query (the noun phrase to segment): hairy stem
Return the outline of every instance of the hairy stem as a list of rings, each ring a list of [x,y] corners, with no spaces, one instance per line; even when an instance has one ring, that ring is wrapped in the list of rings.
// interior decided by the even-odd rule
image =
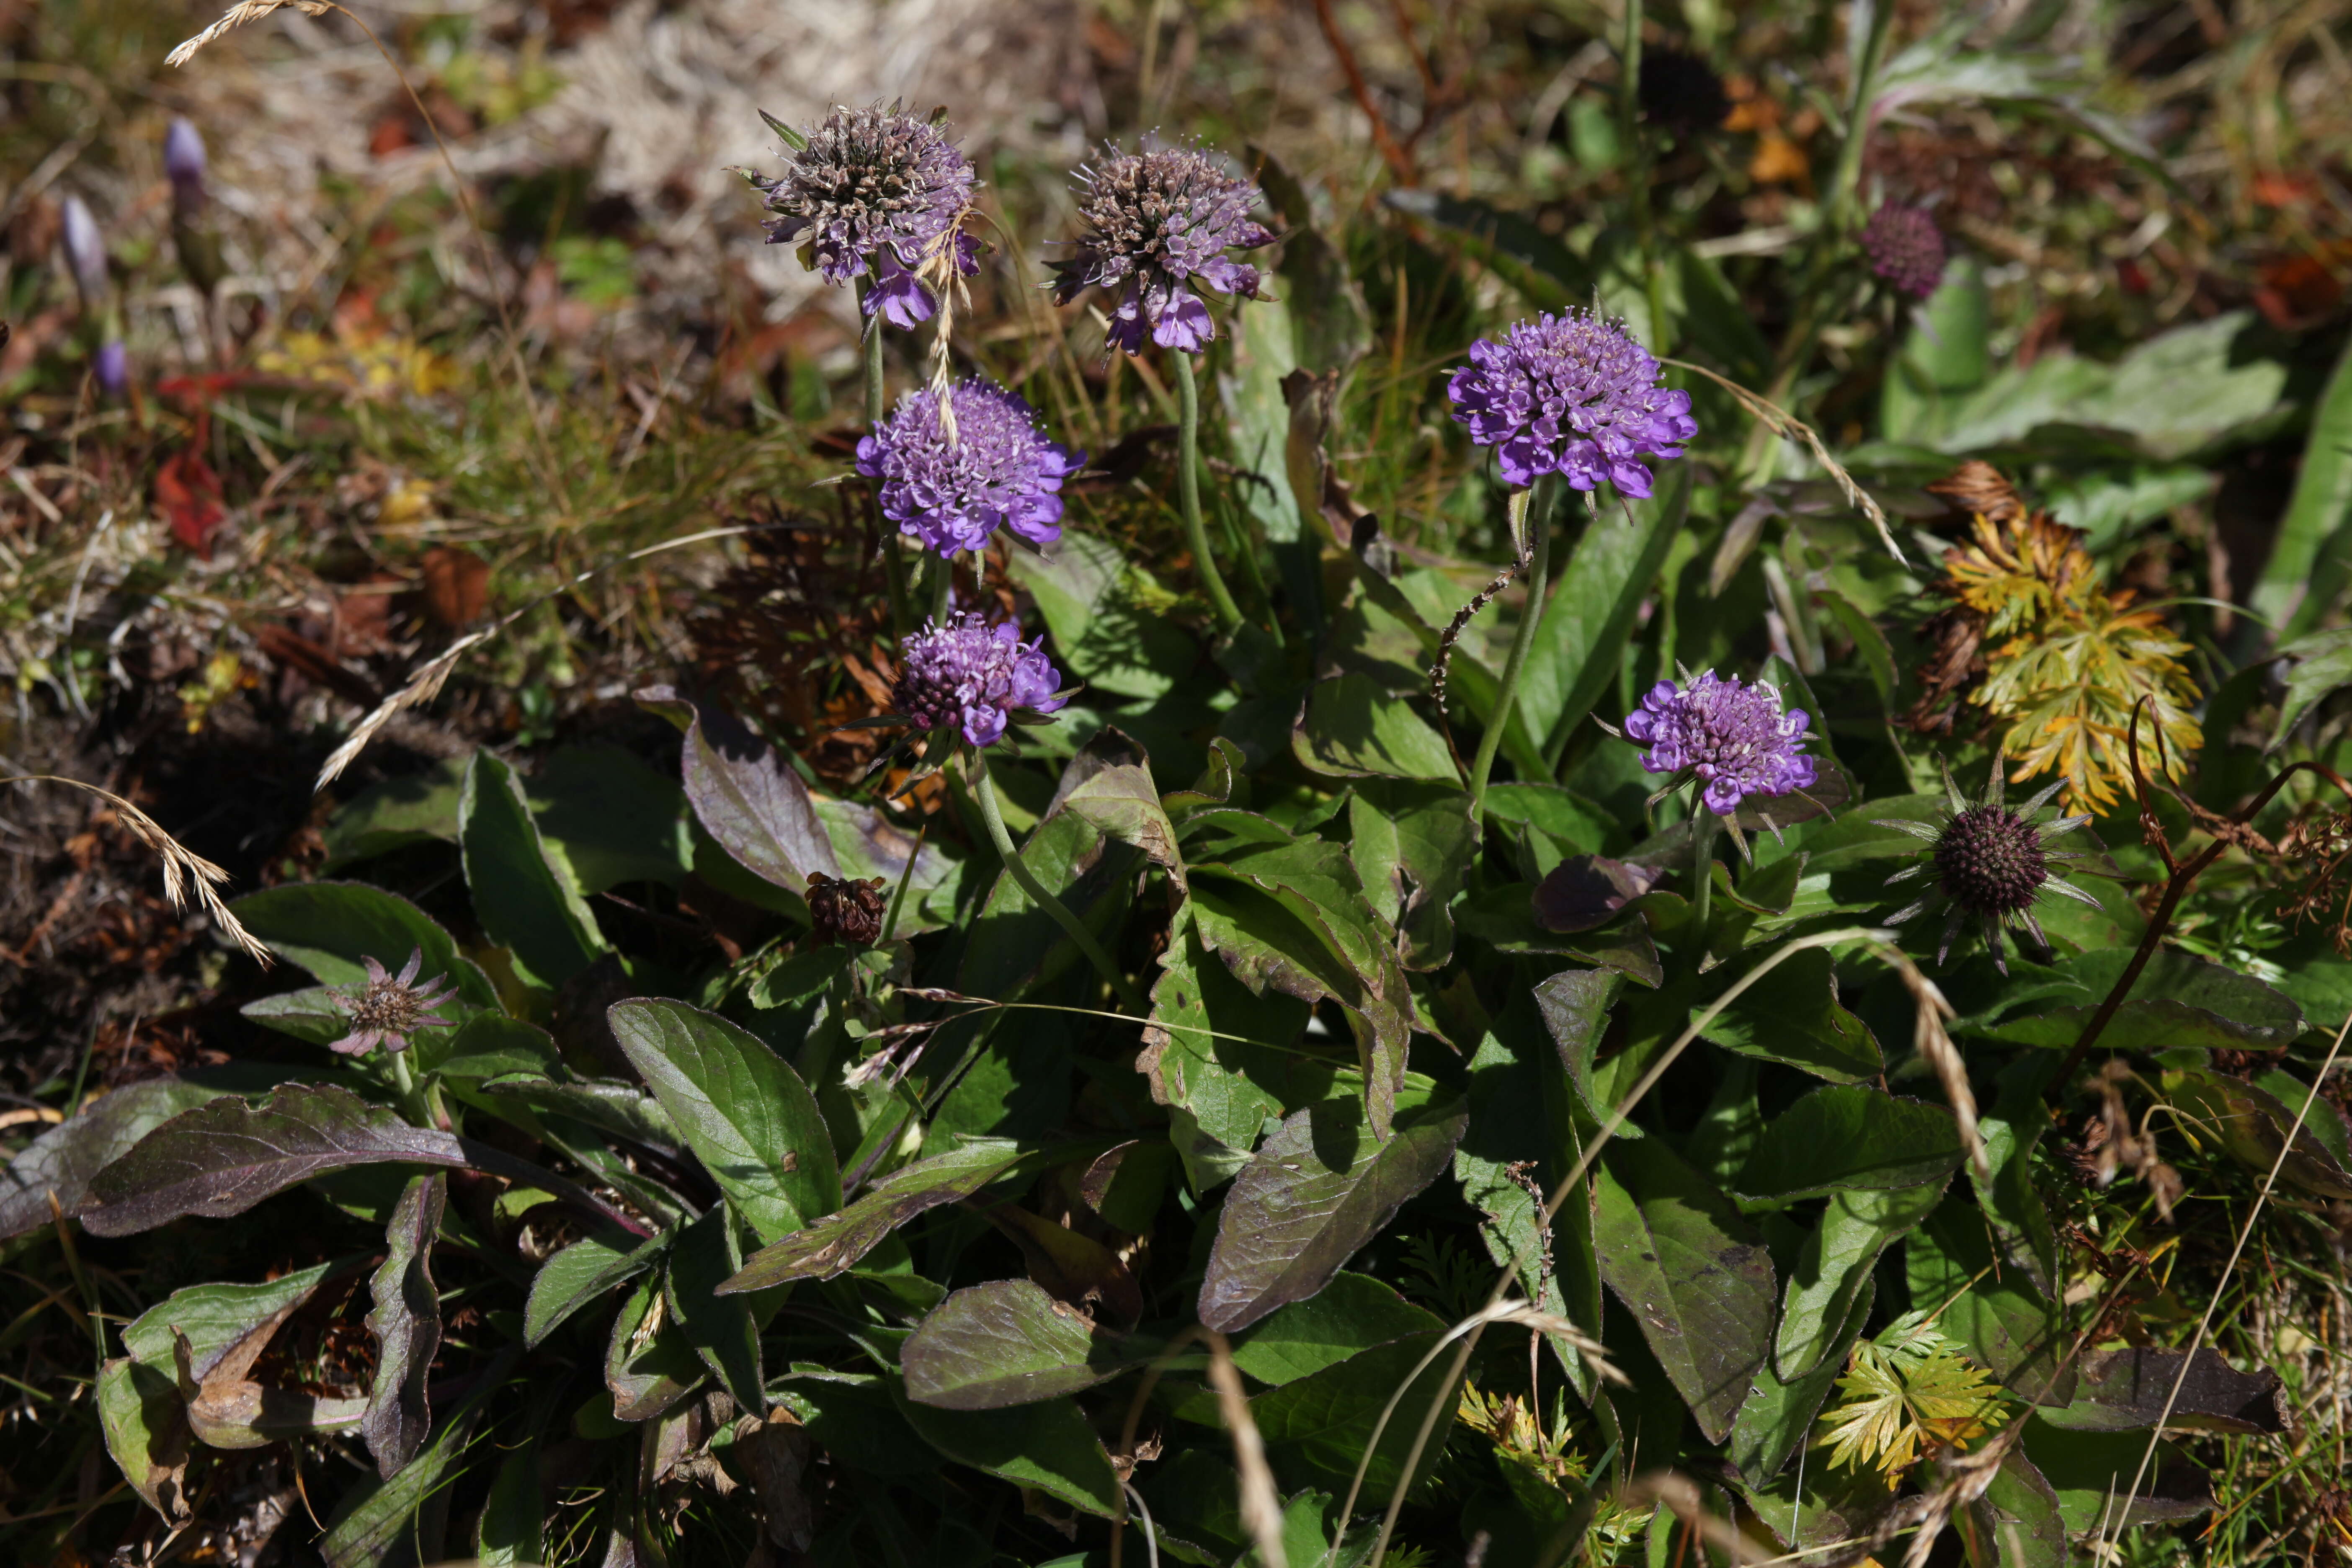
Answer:
[[[1201,512],[1198,441],[1200,416],[1197,379],[1192,354],[1178,351],[1172,353],[1180,395],[1179,492],[1181,512],[1189,548],[1192,553],[1202,589],[1211,601],[1222,629],[1230,633],[1243,623],[1242,614],[1215,565]]]
[[[903,638],[912,628],[908,594],[908,567],[898,534],[884,521],[877,524],[884,531],[881,542],[894,636]],[[879,426],[887,415],[882,324],[878,318],[868,320],[863,347],[864,401],[866,426],[869,431]],[[861,278],[856,284],[861,307],[871,282]]]
[[[1710,913],[1712,886],[1713,846],[1719,826],[1717,815],[1705,805],[1703,798],[1693,796],[1692,836],[1695,884],[1692,898],[1694,928],[1697,932],[1703,954],[1706,949],[1707,924]]]
[[[1149,1005],[1079,919],[1036,880],[1010,838],[983,756],[975,751],[966,765],[967,777],[988,833],[1008,873],[1031,901],[1053,918],[1107,981],[1124,1004],[1139,1015],[1149,1014]]]
[[[1520,616],[1499,682],[1496,698],[1475,754],[1470,779],[1470,814],[1474,824],[1483,822],[1483,806],[1492,766],[1513,713],[1516,690],[1543,610],[1556,481],[1548,477],[1538,482],[1542,491],[1541,505],[1534,504],[1535,490],[1516,489],[1509,499],[1513,546],[1527,559],[1527,604]]]

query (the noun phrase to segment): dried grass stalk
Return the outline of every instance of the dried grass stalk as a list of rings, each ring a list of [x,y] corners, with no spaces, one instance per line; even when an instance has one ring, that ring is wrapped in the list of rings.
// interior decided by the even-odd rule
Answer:
[[[184,66],[196,53],[227,32],[248,23],[262,20],[289,5],[313,18],[324,15],[334,7],[326,0],[242,0],[196,36],[179,44],[166,58],[166,63],[175,68]]]
[[[1896,542],[1885,510],[1836,459],[1812,428],[1759,395],[1706,367],[1681,360],[1666,359],[1660,363],[1703,375],[1726,389],[1748,414],[1781,437],[1800,439],[1838,485],[1849,502],[1873,522],[1885,546],[1899,563],[1910,565]]]
[[[215,889],[228,880],[227,871],[187,849],[143,811],[129,800],[99,786],[62,775],[17,775],[0,783],[43,783],[67,785],[100,797],[117,809],[126,828],[162,860],[165,895],[175,910],[186,910],[191,891],[206,914],[242,950],[267,968],[274,963],[273,955],[236,920]]]
[[[1673,1470],[1660,1470],[1632,1479],[1620,1491],[1620,1500],[1635,1507],[1646,1502],[1667,1508],[1685,1527],[1700,1534],[1713,1550],[1707,1556],[1736,1564],[1759,1564],[1771,1560],[1727,1521],[1707,1513],[1700,1487],[1689,1478]]]
[[[1978,1107],[1960,1053],[1946,1026],[1957,1011],[1935,984],[1907,956],[1891,949],[1883,954],[1896,969],[1915,1000],[1915,1049],[1933,1068],[1946,1093],[1970,1163],[1979,1177],[1990,1182],[1992,1173],[1979,1127]]]
[[[1258,1431],[1250,1414],[1247,1398],[1225,1336],[1212,1331],[1203,1331],[1211,1354],[1208,1376],[1218,1398],[1222,1416],[1233,1438],[1239,1485],[1241,1519],[1256,1548],[1262,1568],[1288,1568],[1282,1540],[1282,1506]]]

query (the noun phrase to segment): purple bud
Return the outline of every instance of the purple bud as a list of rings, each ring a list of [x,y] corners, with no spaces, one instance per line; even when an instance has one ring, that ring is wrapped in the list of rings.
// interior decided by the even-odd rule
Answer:
[[[119,339],[107,341],[98,351],[93,363],[93,372],[101,389],[111,398],[121,399],[127,395],[129,379],[126,345]]]
[[[108,288],[108,260],[104,242],[94,218],[85,203],[79,197],[68,197],[63,207],[63,244],[86,311],[95,311],[103,300]]]
[[[206,153],[201,134],[190,120],[180,116],[172,121],[164,140],[163,157],[164,170],[173,185],[175,216],[191,219],[201,213],[205,204]]]

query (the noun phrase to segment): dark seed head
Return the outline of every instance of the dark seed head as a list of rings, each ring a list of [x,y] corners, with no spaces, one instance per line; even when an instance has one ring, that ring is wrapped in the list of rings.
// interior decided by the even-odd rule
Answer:
[[[879,936],[886,906],[884,879],[845,879],[816,873],[810,876],[806,899],[812,919],[814,939],[819,943],[839,942],[846,945],[871,946]]]
[[[1643,51],[1636,92],[1643,119],[1681,135],[1719,128],[1731,108],[1722,79],[1706,60],[1685,51],[1665,47],[1654,47]]]
[[[2029,910],[2050,873],[2036,828],[2016,813],[1998,805],[1970,806],[1953,818],[1935,844],[1933,857],[1943,889],[1955,904],[1971,913],[1999,918]]]

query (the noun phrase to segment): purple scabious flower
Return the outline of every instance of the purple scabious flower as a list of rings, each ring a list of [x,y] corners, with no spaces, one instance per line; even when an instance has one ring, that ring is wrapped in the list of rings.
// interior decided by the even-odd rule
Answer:
[[[1475,443],[1496,447],[1500,473],[1514,487],[1528,487],[1543,475],[1555,473],[1574,489],[1589,491],[1606,479],[1630,497],[1650,496],[1654,476],[1639,458],[1679,459],[1684,443],[1697,433],[1687,393],[1660,385],[1660,363],[1618,324],[1578,310],[1514,323],[1502,341],[1478,340],[1470,348],[1471,363],[1456,371],[1447,387],[1455,419],[1468,426]]]
[[[975,748],[992,744],[1003,735],[1010,714],[1019,709],[1047,715],[1064,707],[1059,674],[1041,649],[1041,638],[1024,644],[1011,621],[990,625],[978,614],[967,612],[951,616],[944,626],[934,620],[901,641],[901,663],[892,699],[898,713],[923,731],[955,726]]]
[[[1864,227],[1861,241],[1873,272],[1898,291],[1922,300],[1934,293],[1942,279],[1948,256],[1946,239],[1929,214],[1921,207],[1888,202],[1875,211]]]
[[[1725,681],[1707,670],[1680,688],[1669,680],[1657,683],[1625,721],[1624,734],[1648,748],[1641,758],[1645,770],[1656,773],[1686,773],[1704,783],[1703,802],[1718,816],[1730,816],[1747,796],[1771,798],[1812,786],[1816,777],[1816,761],[1803,751],[1810,716],[1802,710],[1785,709],[1780,690],[1768,683],[1744,684],[1737,676]]]
[[[788,171],[775,179],[751,176],[776,216],[766,225],[770,244],[804,240],[804,261],[835,284],[872,273],[863,310],[905,330],[932,317],[939,302],[919,274],[950,267],[968,277],[978,270],[978,246],[960,228],[979,183],[975,170],[940,124],[877,106],[861,110],[835,108],[791,154]]]
[[[1035,546],[1057,541],[1064,504],[1058,492],[1065,479],[1083,467],[1087,456],[1054,443],[1038,428],[1035,410],[1019,395],[976,378],[953,384],[947,395],[952,427],[943,427],[938,395],[928,387],[903,397],[896,410],[858,444],[857,471],[880,481],[879,500],[884,514],[906,534],[943,555],[981,548],[1000,524]]]
[[[1108,342],[1131,354],[1140,353],[1146,335],[1163,347],[1197,354],[1216,335],[1213,322],[1194,285],[1244,299],[1258,298],[1259,270],[1225,255],[1228,249],[1253,249],[1271,243],[1275,236],[1250,215],[1262,197],[1254,183],[1230,175],[1213,156],[1194,147],[1153,148],[1129,154],[1108,146],[1100,165],[1078,171],[1087,189],[1080,204],[1081,234],[1068,258],[1050,262],[1056,302],[1068,303],[1090,287],[1100,287],[1115,298]]]
[[[163,167],[173,188],[174,216],[183,220],[193,219],[202,215],[206,202],[205,180],[207,163],[205,142],[195,126],[186,117],[175,117],[169,126],[163,144]]]

